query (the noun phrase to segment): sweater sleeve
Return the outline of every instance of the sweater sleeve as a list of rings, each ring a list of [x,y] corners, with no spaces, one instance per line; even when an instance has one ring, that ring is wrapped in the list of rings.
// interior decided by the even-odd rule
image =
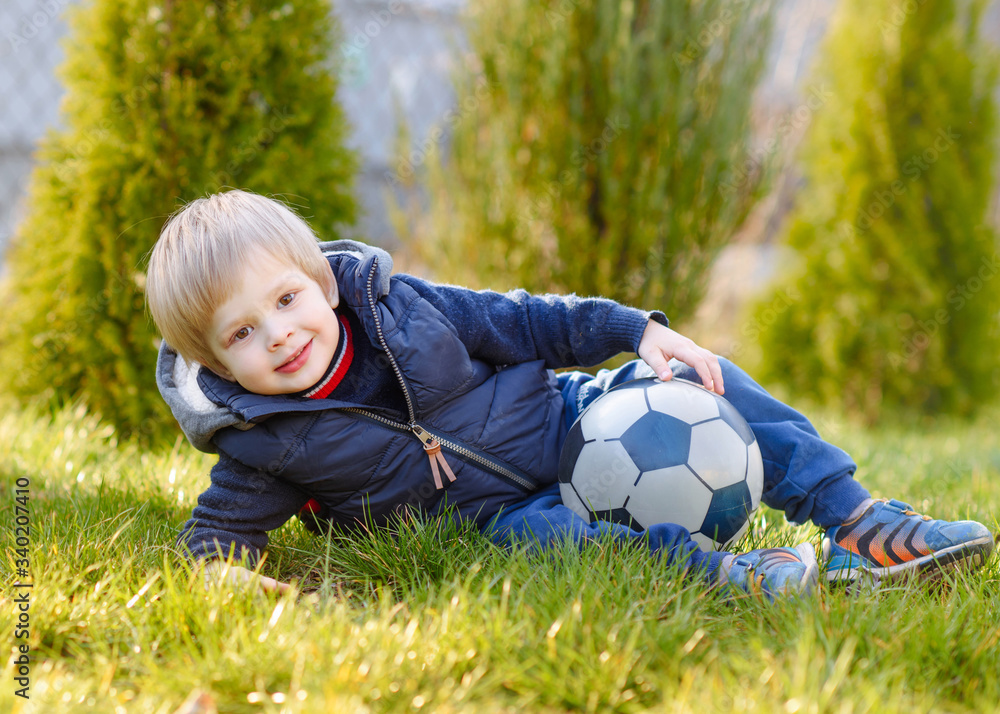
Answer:
[[[489,290],[475,291],[462,287],[434,284],[413,276],[400,274],[396,276],[433,305],[453,324],[472,357],[497,365],[513,364],[541,359],[551,368],[595,365],[623,352],[635,352],[650,318],[667,326],[667,317],[660,311],[649,312],[624,306],[612,300],[603,298],[582,298],[575,295],[533,295],[524,290],[501,293]]]
[[[255,565],[268,543],[267,532],[278,528],[295,515],[309,498],[293,486],[260,470],[253,469],[220,452],[220,459],[211,470],[211,485],[199,497],[191,518],[182,528],[177,543],[183,552],[193,558],[226,558],[232,550],[235,558],[247,557]]]

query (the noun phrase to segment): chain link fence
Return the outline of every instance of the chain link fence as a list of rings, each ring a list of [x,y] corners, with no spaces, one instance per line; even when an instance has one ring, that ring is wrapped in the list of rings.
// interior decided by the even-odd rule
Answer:
[[[455,103],[450,77],[465,48],[459,15],[468,0],[333,0],[342,35],[336,50],[341,64],[340,100],[353,127],[349,144],[359,152],[362,162],[356,190],[364,212],[356,236],[385,246],[394,241],[384,202],[388,176],[395,168],[394,152],[401,118],[408,124],[414,146],[425,146],[433,126],[442,125]],[[0,261],[22,209],[34,147],[47,128],[59,125],[58,107],[62,89],[55,71],[63,57],[58,40],[66,33],[65,10],[79,0],[0,0]],[[761,89],[762,105],[775,114],[801,103],[802,82],[837,0],[781,0],[770,66]],[[1000,31],[1000,4],[993,2],[986,32]]]
[[[5,249],[17,220],[32,164],[32,154],[35,144],[47,128],[55,124],[62,90],[54,71],[63,58],[58,40],[66,33],[63,15],[68,0],[43,2],[35,0],[0,0],[0,256]]]
[[[400,116],[407,122],[415,142],[425,137],[434,125],[440,123],[455,101],[450,78],[463,46],[458,15],[464,4],[463,0],[335,0],[334,7],[342,33],[336,50],[342,69],[339,98],[352,125],[349,143],[361,155],[361,172],[357,179],[357,192],[364,212],[357,228],[357,236],[382,245],[391,244],[393,237],[384,206],[385,174],[392,169]],[[4,252],[21,214],[36,143],[48,128],[59,125],[58,107],[63,90],[55,71],[63,58],[60,41],[67,31],[65,16],[67,8],[79,0],[0,0],[0,257]]]

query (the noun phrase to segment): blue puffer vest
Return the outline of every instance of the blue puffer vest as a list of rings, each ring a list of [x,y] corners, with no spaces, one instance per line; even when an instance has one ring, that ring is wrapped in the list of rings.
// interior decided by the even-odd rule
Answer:
[[[252,468],[263,470],[295,485],[321,503],[319,516],[350,527],[363,513],[370,524],[384,524],[391,514],[412,505],[434,513],[449,505],[481,526],[503,506],[523,499],[527,493],[555,481],[560,450],[564,437],[563,402],[554,375],[540,360],[499,368],[471,358],[450,322],[410,286],[392,277],[390,291],[377,256],[341,252],[328,255],[339,288],[341,302],[356,312],[371,343],[384,350],[406,396],[407,415],[329,399],[318,400],[253,394],[203,371],[197,380],[207,398],[255,426],[249,429],[225,427],[212,436],[214,447]],[[437,489],[423,441],[431,438],[436,436],[457,479]]]

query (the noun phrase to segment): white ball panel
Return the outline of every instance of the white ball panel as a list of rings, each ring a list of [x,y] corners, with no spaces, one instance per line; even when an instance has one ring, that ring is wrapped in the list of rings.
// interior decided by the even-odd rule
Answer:
[[[590,518],[589,512],[585,505],[579,498],[571,485],[567,483],[560,483],[560,494],[563,504],[582,517],[589,522]]]
[[[643,473],[639,481],[632,490],[626,509],[644,529],[658,523],[675,523],[692,531],[700,528],[712,500],[712,492],[685,466],[677,466]]]
[[[626,389],[616,392],[612,392],[597,399],[587,408],[581,418],[581,427],[585,442],[597,439],[618,438],[637,420],[649,411],[644,397],[646,390],[640,389]]]
[[[714,489],[725,487],[744,480],[747,461],[747,447],[737,433],[720,418],[706,423],[697,425],[692,428],[692,435],[689,464],[702,479]]]
[[[663,383],[658,383],[647,390],[650,405],[653,409],[675,417],[690,424],[714,418],[719,416],[719,410],[715,398],[708,392],[702,388],[691,384],[670,381]]]
[[[752,503],[752,509],[755,511],[759,507],[763,488],[763,467],[760,449],[756,440],[746,448],[748,455],[747,484],[751,493]]]
[[[592,511],[608,510],[622,507],[640,473],[620,442],[612,442],[594,442],[585,444],[580,453],[572,478],[573,483],[579,496]]]

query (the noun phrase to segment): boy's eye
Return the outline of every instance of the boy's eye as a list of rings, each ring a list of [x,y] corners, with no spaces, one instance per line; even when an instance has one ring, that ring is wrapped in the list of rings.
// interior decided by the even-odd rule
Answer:
[[[295,296],[295,293],[289,293],[282,296],[278,301],[280,306],[286,306],[292,302]]]
[[[233,339],[237,341],[241,341],[246,339],[251,333],[251,328],[247,327],[242,327],[233,335]]]

